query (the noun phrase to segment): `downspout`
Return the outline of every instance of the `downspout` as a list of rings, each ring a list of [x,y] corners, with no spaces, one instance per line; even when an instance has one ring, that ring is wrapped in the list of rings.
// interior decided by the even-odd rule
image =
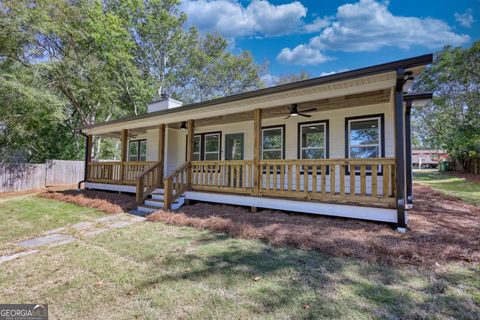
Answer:
[[[406,189],[407,203],[411,209],[413,202],[413,181],[412,158],[412,148],[411,117],[411,113],[412,101],[408,100],[406,101],[405,122],[405,133],[406,153],[405,151],[406,159],[406,181],[407,179]]]
[[[86,182],[87,181],[88,163],[88,155],[89,149],[88,151],[89,146],[88,141],[88,136],[82,132],[81,128],[80,130],[77,131],[81,134],[81,135],[85,137],[85,156],[84,163],[85,161],[84,170],[84,179],[78,182],[77,188],[79,192],[80,190],[81,184]]]

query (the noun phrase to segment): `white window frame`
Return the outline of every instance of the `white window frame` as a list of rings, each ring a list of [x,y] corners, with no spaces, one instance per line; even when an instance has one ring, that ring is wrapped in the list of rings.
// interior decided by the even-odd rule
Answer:
[[[128,152],[127,161],[136,162],[142,162],[146,161],[147,155],[147,150],[145,153],[145,160],[141,160],[141,147],[142,143],[145,143],[146,148],[147,146],[147,140],[145,139],[139,139],[135,140],[132,140],[128,141]],[[133,143],[137,144],[137,154],[133,156],[137,158],[137,159],[132,161],[130,151],[130,145]]]
[[[300,124],[300,128],[299,132],[300,136],[300,146],[299,144],[300,150],[300,159],[303,159],[303,151],[306,150],[324,150],[324,157],[319,159],[326,159],[327,157],[327,126],[325,122],[318,122],[316,123]],[[303,136],[302,129],[305,127],[317,126],[322,124],[324,132],[324,136],[323,147],[303,147]]]
[[[220,143],[221,145],[221,133],[211,133],[207,134],[204,134],[203,137],[204,152],[203,157],[205,161],[216,161],[214,160],[207,160],[206,154],[217,154],[218,156],[216,160],[221,160],[221,151],[220,153],[221,148]],[[206,138],[210,136],[218,136],[218,147],[217,151],[206,151]]]
[[[382,152],[382,120],[380,116],[370,117],[364,117],[366,118],[350,119],[348,121],[348,158],[351,158],[351,148],[375,147],[378,147],[378,158],[379,158],[383,157]],[[374,144],[351,145],[351,123],[354,122],[361,122],[368,121],[370,120],[377,120],[378,124],[378,143]],[[363,158],[354,158],[357,159],[365,159]]]
[[[195,135],[194,134],[194,139],[197,138],[199,139],[199,148],[198,153],[197,151],[196,153],[194,149],[193,155],[195,160],[195,155],[198,154],[198,160],[196,161],[200,161],[201,159],[202,142],[202,136],[199,134]]]
[[[284,128],[283,126],[271,126],[273,127],[263,128],[262,127],[261,148],[261,159],[264,160],[263,154],[264,156],[264,151],[270,152],[273,151],[280,151],[281,156],[280,159],[284,159],[284,141],[285,137]],[[279,150],[278,148],[274,149],[264,149],[263,144],[264,132],[270,130],[276,130],[279,129],[281,130],[281,145],[280,143],[281,148]]]

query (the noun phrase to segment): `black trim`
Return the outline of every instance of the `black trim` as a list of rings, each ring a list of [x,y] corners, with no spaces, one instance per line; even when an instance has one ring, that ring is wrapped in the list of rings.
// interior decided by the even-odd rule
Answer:
[[[282,125],[278,125],[266,126],[261,128],[262,132],[261,141],[261,155],[260,159],[263,160],[263,130],[266,129],[282,128],[282,157],[280,160],[286,159],[285,158],[285,150],[286,146],[285,142],[286,138],[286,125],[284,124],[280,124]]]
[[[135,140],[130,140],[128,141],[127,158],[128,160],[126,161],[143,161],[141,160],[140,159],[140,149],[141,151],[140,145],[142,141],[146,141],[144,142],[147,143],[147,139],[137,139]],[[137,155],[137,160],[130,160],[130,145],[133,141],[134,142],[138,144]],[[147,152],[145,155],[145,159],[147,156]],[[146,161],[146,160],[147,159],[143,160]]]
[[[412,101],[407,99],[406,103],[405,118],[405,143],[406,147],[405,152],[406,160],[405,158],[406,166],[406,186],[407,204],[413,204],[413,181],[412,158],[412,154],[411,131],[411,107]]]
[[[222,158],[222,131],[212,131],[214,132],[196,133],[195,132],[194,137],[196,136],[200,136],[200,161],[205,161],[204,156],[205,158],[204,152],[205,148],[204,144],[204,136],[207,135],[218,134],[219,136],[219,160],[223,159]],[[186,151],[188,147],[188,133],[186,136]],[[185,161],[187,161],[187,152],[185,152]]]
[[[405,150],[404,127],[404,114],[403,87],[405,83],[405,78],[406,74],[404,68],[399,68],[397,72],[396,80],[394,118],[395,122],[395,152],[396,174],[395,188],[397,216],[397,228],[406,228],[406,222],[405,209],[406,205],[405,188]]]
[[[94,128],[111,124],[147,118],[162,115],[187,111],[199,108],[217,105],[218,104],[236,101],[271,94],[298,89],[350,79],[397,70],[399,68],[411,68],[431,64],[433,60],[433,54],[424,55],[372,66],[334,74],[286,84],[273,87],[256,90],[234,95],[186,105],[179,108],[168,109],[125,118],[88,126],[84,127],[84,129]]]
[[[345,135],[345,142],[344,140],[345,152],[344,157],[349,159],[349,127],[348,125],[350,120],[358,120],[372,118],[380,118],[380,133],[381,141],[380,150],[381,154],[380,157],[383,158],[385,157],[385,117],[384,113],[375,114],[365,115],[358,116],[345,118],[345,129],[344,127]],[[349,168],[347,167],[345,174],[348,175],[350,174]],[[383,175],[383,170],[378,172],[378,175]],[[360,172],[356,172],[355,175],[360,175]],[[371,175],[372,173],[366,172],[367,175]]]

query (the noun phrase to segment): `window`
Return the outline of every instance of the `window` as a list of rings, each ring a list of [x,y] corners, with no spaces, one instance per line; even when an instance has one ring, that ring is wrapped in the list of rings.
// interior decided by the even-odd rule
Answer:
[[[195,137],[194,135],[194,140],[193,155],[193,159],[194,161],[198,161],[202,158],[200,157],[201,153],[201,137],[200,135],[196,135]]]
[[[146,147],[147,143],[146,140],[133,140],[129,142],[129,146],[128,161],[146,161]]]
[[[379,116],[375,116],[362,118],[353,118],[347,119],[348,138],[347,136],[348,143],[347,152],[349,158],[377,158],[383,156],[383,150],[382,146],[383,140],[383,115]]]
[[[204,137],[204,159],[207,160],[220,160],[220,136],[219,132],[214,134],[205,134]]]
[[[299,126],[299,144],[298,142],[299,150],[298,155],[300,159],[319,159],[328,158],[328,121],[320,121],[322,122],[304,123],[300,123]]]
[[[271,159],[284,159],[284,136],[285,126],[277,126],[275,127],[266,127],[262,129],[262,159],[268,160]]]
[[[210,132],[206,133],[198,134],[194,135],[193,148],[193,161],[212,160],[221,160],[221,132]],[[188,136],[185,143],[188,144]],[[185,160],[187,159],[187,155],[185,153]]]

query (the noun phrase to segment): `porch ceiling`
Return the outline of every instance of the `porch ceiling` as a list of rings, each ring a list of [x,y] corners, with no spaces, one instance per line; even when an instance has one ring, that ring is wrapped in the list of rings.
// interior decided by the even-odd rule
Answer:
[[[309,114],[322,111],[326,111],[336,109],[350,108],[389,102],[391,95],[391,89],[382,89],[358,94],[354,94],[337,97],[316,100],[298,103],[298,110],[301,114],[305,110],[309,110]],[[233,114],[230,114],[196,120],[194,125],[197,127],[231,123],[253,120],[253,113],[250,111]],[[261,117],[265,119],[279,117],[286,117],[289,113],[289,104],[283,104],[275,107],[264,109]],[[180,123],[170,124],[169,127],[180,128]]]

